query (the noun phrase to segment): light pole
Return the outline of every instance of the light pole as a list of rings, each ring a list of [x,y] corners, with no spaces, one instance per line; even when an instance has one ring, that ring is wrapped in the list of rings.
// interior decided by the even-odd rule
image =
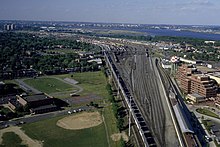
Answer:
[[[129,138],[131,134],[131,97],[130,95],[129,105],[130,103],[129,114]]]

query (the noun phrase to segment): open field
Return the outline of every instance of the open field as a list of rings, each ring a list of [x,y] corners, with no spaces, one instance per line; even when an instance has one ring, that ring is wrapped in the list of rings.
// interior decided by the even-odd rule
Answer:
[[[32,139],[23,132],[20,128],[21,127],[14,126],[13,127],[9,127],[1,130],[0,133],[0,142],[1,146],[2,144],[8,147],[9,145],[9,147],[22,146],[20,145],[25,146],[36,147],[40,147],[42,146],[42,142],[35,140]]]
[[[51,93],[59,92],[70,91],[77,90],[74,87],[68,84],[58,80],[59,79],[51,78],[47,78],[41,77],[43,78],[30,79],[24,80],[24,82],[33,87],[39,90],[40,91],[50,94]]]
[[[68,74],[62,75],[58,75],[56,76],[63,79],[66,78],[71,78],[79,82],[80,83],[76,85],[78,85],[84,89],[81,93],[78,94],[82,95],[95,94],[104,98],[105,98],[109,95],[108,94],[105,87],[107,82],[105,77],[104,74],[100,71],[96,72],[86,72],[80,73]],[[70,76],[73,75],[73,77]]]
[[[41,140],[43,140],[44,144],[45,147],[52,147],[50,146],[57,147],[63,146],[68,147],[89,147],[87,146],[94,147],[107,147],[108,143],[106,137],[105,128],[103,123],[98,126],[90,128],[79,130],[70,130],[64,129],[56,125],[57,121],[63,118],[64,117],[56,117],[58,118],[54,118],[42,121],[29,124],[25,124],[22,128],[25,132],[29,136],[34,139]]]
[[[13,132],[7,132],[5,133],[4,133],[2,137],[3,141],[2,140],[1,146],[13,147],[20,146],[26,147],[26,145],[21,145],[22,141],[20,137],[16,134]]]

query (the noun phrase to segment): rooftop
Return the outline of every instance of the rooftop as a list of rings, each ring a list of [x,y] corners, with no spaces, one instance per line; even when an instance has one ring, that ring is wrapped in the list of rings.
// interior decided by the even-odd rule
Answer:
[[[182,132],[185,133],[194,133],[194,132],[190,123],[189,122],[188,118],[187,118],[185,113],[183,109],[183,107],[182,109],[178,103],[173,107],[178,121]]]
[[[41,110],[53,108],[57,108],[57,106],[52,104],[50,105],[46,105],[34,108],[31,108],[32,111],[36,111]]]
[[[208,75],[220,78],[220,72],[215,72],[213,73],[209,73]]]
[[[197,93],[191,93],[193,94],[188,94],[194,97],[203,99],[205,97],[203,96],[202,96]]]
[[[44,100],[50,98],[46,95],[41,93],[42,94],[38,94],[29,96],[23,96],[22,98],[29,102],[35,101]]]

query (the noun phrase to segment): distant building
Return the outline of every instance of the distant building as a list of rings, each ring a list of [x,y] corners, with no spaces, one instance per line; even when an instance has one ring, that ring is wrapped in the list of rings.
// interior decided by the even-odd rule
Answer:
[[[5,24],[4,26],[4,30],[9,31],[14,30],[15,29],[15,25],[13,24]]]
[[[102,60],[99,58],[95,58],[97,59],[92,59],[87,61],[88,63],[95,62],[99,65],[103,64],[102,63]]]
[[[215,44],[216,41],[203,41],[207,44],[211,43],[214,44]]]
[[[196,61],[183,58],[179,57],[181,58],[179,60],[184,63],[191,64],[199,64],[203,62],[199,60],[196,60]]]
[[[172,65],[170,61],[168,60],[163,59],[161,62],[161,66],[165,69],[171,69],[172,67]]]

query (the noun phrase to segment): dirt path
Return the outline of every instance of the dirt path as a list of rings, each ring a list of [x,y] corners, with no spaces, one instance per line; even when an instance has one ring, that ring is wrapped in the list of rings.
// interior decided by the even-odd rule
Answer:
[[[22,144],[28,145],[30,147],[42,147],[43,145],[44,144],[40,141],[34,140],[32,139],[23,132],[20,128],[21,127],[19,127],[15,126],[11,127],[0,130],[0,143],[1,145],[3,140],[2,139],[3,134],[7,132],[13,132],[19,136],[22,140]]]

